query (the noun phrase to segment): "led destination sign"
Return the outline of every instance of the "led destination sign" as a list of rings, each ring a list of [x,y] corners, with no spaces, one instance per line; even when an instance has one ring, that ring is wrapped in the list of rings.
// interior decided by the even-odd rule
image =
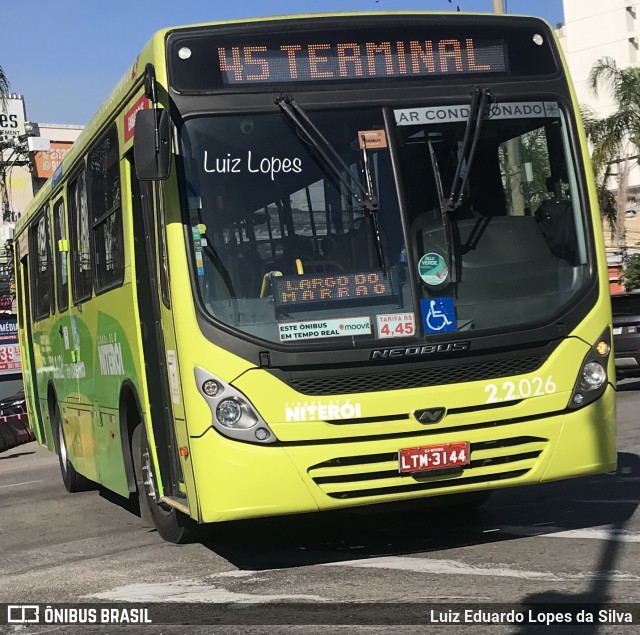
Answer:
[[[287,305],[312,304],[335,300],[340,301],[379,298],[387,297],[392,295],[391,285],[386,277],[379,273],[373,272],[362,272],[364,273],[314,276],[283,276],[273,278],[275,303],[280,306]]]
[[[503,43],[497,42],[476,41],[472,38],[444,38],[440,39],[326,42],[320,39],[313,43],[283,43],[275,47],[264,45],[239,45],[217,48],[217,63],[223,86],[228,86],[246,83],[283,83],[342,79],[346,80],[474,73],[490,73],[503,72],[507,70]]]
[[[195,92],[246,86],[284,85],[308,82],[331,82],[385,79],[402,79],[453,76],[506,74],[510,72],[510,40],[494,29],[469,28],[422,25],[402,25],[402,28],[388,27],[304,31],[293,30],[283,33],[248,34],[176,33],[171,39],[170,69],[172,86],[179,92]]]

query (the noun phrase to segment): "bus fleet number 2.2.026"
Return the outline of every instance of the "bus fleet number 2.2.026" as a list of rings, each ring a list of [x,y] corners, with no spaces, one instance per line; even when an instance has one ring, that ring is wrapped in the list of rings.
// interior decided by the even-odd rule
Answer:
[[[539,377],[533,377],[531,380],[527,379],[522,379],[516,382],[508,381],[502,383],[501,387],[495,384],[487,384],[484,389],[488,396],[486,403],[497,403],[507,401],[518,400],[531,397],[543,396],[547,394],[553,394],[556,390],[556,384],[553,382],[552,375],[545,378]]]

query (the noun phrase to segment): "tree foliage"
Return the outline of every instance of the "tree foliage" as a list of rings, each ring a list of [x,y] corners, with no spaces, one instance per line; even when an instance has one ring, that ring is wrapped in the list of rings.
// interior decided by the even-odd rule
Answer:
[[[604,153],[601,157],[597,154],[596,159],[609,159],[621,150],[626,138],[637,147],[640,136],[640,69],[635,67],[619,68],[612,57],[604,57],[594,64],[589,75],[589,83],[596,97],[600,95],[602,89],[608,90],[616,106],[615,112],[601,120],[601,125],[598,134],[598,144]],[[607,150],[615,154],[607,156]]]
[[[640,254],[632,254],[626,258],[623,264],[623,272],[621,278],[622,283],[627,291],[628,290],[640,288]]]
[[[624,213],[625,209],[617,211],[615,197],[606,187],[612,172],[612,165],[621,157],[626,155],[626,144],[631,143],[638,149],[640,140],[640,68],[619,68],[612,57],[604,57],[597,61],[592,68],[589,77],[589,83],[596,97],[604,91],[610,94],[616,105],[615,111],[610,115],[599,119],[588,107],[581,110],[586,133],[593,146],[592,159],[598,190],[598,196],[602,215],[612,226],[616,223],[617,212]]]
[[[9,83],[7,78],[2,67],[0,65],[0,105],[4,100],[4,99],[9,92]]]

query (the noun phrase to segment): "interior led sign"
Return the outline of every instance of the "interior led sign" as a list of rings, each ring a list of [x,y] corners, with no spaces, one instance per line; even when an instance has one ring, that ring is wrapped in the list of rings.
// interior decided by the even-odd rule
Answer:
[[[277,306],[308,304],[331,301],[338,301],[380,298],[391,296],[392,290],[388,278],[377,272],[356,273],[335,275],[307,276],[283,276],[273,278],[275,302]]]

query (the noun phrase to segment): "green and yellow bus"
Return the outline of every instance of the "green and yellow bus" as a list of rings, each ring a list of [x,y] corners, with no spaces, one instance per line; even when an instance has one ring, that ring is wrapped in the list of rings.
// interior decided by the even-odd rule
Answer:
[[[29,413],[39,442],[58,454],[65,486],[71,492],[95,482],[125,497],[139,495],[143,521],[154,524],[164,539],[177,542],[188,540],[197,524],[333,509],[460,494],[472,504],[491,490],[611,471],[616,466],[615,393],[609,291],[597,198],[576,100],[559,47],[549,26],[540,19],[508,16],[397,12],[273,17],[172,28],[156,32],[18,223],[16,256],[21,346]]]

